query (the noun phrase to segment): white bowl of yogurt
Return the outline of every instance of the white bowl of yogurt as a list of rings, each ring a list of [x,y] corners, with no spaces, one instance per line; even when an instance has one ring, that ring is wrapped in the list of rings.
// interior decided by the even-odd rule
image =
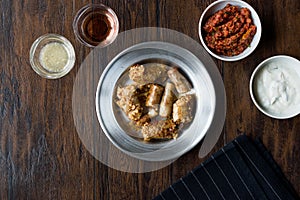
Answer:
[[[295,58],[289,56],[283,55],[277,55],[269,58],[260,63],[257,67],[252,74],[250,81],[250,95],[254,103],[259,110],[266,115],[273,118],[280,119],[285,119],[294,117],[300,113],[300,61]]]

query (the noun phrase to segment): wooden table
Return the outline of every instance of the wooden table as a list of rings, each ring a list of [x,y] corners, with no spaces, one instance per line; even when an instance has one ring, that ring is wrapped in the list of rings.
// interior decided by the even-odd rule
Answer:
[[[92,49],[84,46],[75,39],[72,27],[72,21],[75,14],[81,7],[92,1],[82,0],[69,1],[65,0],[1,0],[0,5],[0,48],[0,184],[0,199],[150,199],[205,160],[197,158],[200,144],[167,167],[154,172],[135,174],[122,172],[109,168],[90,155],[83,145],[75,129],[72,113],[72,90],[76,75],[82,62]],[[284,54],[300,59],[300,0],[277,0],[269,1],[247,0],[258,13],[262,22],[263,33],[259,46],[249,57],[237,62],[224,62],[214,59],[224,80],[227,97],[227,116],[222,134],[211,153],[215,152],[224,145],[239,135],[245,133],[253,138],[260,137],[298,193],[300,195],[300,139],[299,135],[300,127],[300,117],[295,117],[288,120],[276,120],[268,117],[259,112],[250,99],[248,85],[252,71],[263,60],[273,55]],[[169,28],[184,33],[199,42],[198,33],[198,22],[201,14],[204,10],[214,0],[189,0],[185,1],[177,0],[134,0],[130,1],[106,0],[102,2],[114,9],[119,17],[121,31],[139,27],[155,26]],[[74,69],[66,76],[57,80],[48,80],[40,77],[32,70],[29,61],[29,49],[35,39],[46,33],[55,33],[63,35],[71,41],[75,48],[77,59]]]

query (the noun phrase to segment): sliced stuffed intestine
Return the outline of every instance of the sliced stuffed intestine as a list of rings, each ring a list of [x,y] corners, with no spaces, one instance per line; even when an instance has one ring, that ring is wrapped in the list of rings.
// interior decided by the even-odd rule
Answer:
[[[192,87],[188,80],[179,72],[177,68],[174,67],[167,71],[168,75],[168,76],[173,84],[175,85],[176,89],[179,94],[185,93],[190,91]]]
[[[173,121],[177,123],[188,123],[192,121],[193,117],[192,113],[193,105],[193,95],[184,95],[186,96],[181,96],[173,105],[173,111],[172,115],[173,117]]]
[[[176,99],[176,97],[174,93],[175,87],[173,83],[167,82],[165,88],[164,93],[163,95],[160,103],[159,114],[162,117],[166,117],[170,116],[172,112],[172,108],[173,104]]]

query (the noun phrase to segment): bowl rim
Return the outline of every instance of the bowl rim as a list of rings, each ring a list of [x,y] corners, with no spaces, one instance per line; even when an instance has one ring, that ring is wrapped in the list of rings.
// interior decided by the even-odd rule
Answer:
[[[199,20],[198,27],[198,34],[202,45],[209,54],[214,57],[220,60],[225,61],[231,62],[241,60],[252,54],[258,45],[260,41],[262,32],[262,27],[260,18],[256,11],[251,5],[244,1],[240,0],[217,0],[209,5],[203,12]],[[221,3],[229,3],[237,5],[241,8],[241,6],[246,7],[251,11],[251,15],[254,22],[254,15],[257,20],[258,25],[255,22],[257,29],[256,33],[251,42],[251,48],[246,54],[245,51],[246,49],[240,54],[232,57],[219,55],[211,51],[206,44],[203,38],[202,30],[202,26],[204,18],[204,17],[209,10],[214,6]],[[254,39],[257,38],[255,43]]]
[[[298,111],[293,112],[292,114],[286,115],[280,115],[272,114],[263,109],[259,103],[256,99],[254,94],[253,87],[254,81],[257,74],[265,65],[267,63],[268,63],[273,60],[283,58],[281,59],[286,59],[290,60],[294,62],[298,62],[300,64],[300,61],[297,59],[293,57],[286,55],[275,55],[268,58],[267,58],[260,63],[259,64],[254,70],[251,75],[251,77],[249,83],[249,91],[251,99],[254,104],[258,109],[260,111],[267,116],[276,119],[287,119],[292,118],[300,114],[300,110]],[[300,65],[298,66],[300,67]],[[299,70],[300,72],[300,69]]]

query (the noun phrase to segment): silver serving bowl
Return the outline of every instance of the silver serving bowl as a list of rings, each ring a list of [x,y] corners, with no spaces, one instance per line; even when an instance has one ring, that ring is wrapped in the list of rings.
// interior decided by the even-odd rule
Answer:
[[[178,158],[191,149],[203,139],[212,122],[215,113],[216,101],[215,89],[212,81],[205,67],[197,57],[189,51],[174,44],[163,42],[145,42],[131,47],[118,54],[107,66],[100,78],[96,93],[96,110],[98,119],[101,127],[109,139],[118,149],[131,156],[142,160],[153,161],[164,161]],[[182,131],[177,139],[150,142],[146,142],[141,139],[132,137],[130,133],[134,132],[126,119],[114,101],[115,93],[115,88],[123,81],[122,76],[129,67],[134,64],[143,62],[147,60],[159,60],[176,65],[183,72],[193,85],[193,89],[196,97],[196,102],[194,119],[188,127]]]

